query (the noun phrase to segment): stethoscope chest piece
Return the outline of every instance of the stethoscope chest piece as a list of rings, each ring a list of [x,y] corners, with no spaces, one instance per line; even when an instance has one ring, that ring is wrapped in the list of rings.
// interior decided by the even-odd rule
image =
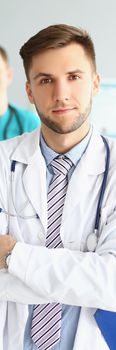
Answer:
[[[97,236],[95,232],[91,234],[90,234],[87,239],[87,250],[93,252],[94,252],[97,246]]]

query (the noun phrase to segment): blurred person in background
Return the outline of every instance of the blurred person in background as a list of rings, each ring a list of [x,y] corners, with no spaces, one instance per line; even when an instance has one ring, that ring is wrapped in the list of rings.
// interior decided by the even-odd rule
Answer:
[[[6,50],[2,47],[0,45],[0,140],[4,140],[10,138],[20,135],[25,132],[29,132],[33,130],[39,126],[40,125],[40,121],[38,117],[34,112],[23,109],[22,109],[11,104],[9,104],[8,99],[8,88],[11,83],[13,79],[13,70],[9,63],[9,59]]]

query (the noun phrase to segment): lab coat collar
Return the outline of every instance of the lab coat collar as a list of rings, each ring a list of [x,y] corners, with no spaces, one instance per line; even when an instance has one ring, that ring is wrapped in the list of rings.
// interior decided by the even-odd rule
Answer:
[[[82,157],[81,162],[83,163],[84,161],[84,168],[86,173],[92,175],[96,175],[104,172],[105,168],[105,155],[104,151],[105,147],[102,139],[100,135],[94,129],[92,135],[92,136],[86,151]],[[35,129],[32,133],[25,134],[25,136],[24,136],[12,155],[11,159],[25,164],[29,164],[36,156],[37,153],[42,157],[39,145],[40,141],[40,128]]]
[[[60,232],[64,246],[68,248],[71,244],[73,250],[75,246],[77,232],[74,228],[72,231],[71,238],[70,240],[70,228],[68,233],[67,227],[70,227],[70,222],[70,218],[74,218],[71,220],[71,224],[72,226],[72,221],[75,222],[75,216],[82,215],[83,209],[83,204],[87,206],[88,204],[86,201],[87,195],[91,197],[92,184],[95,183],[95,178],[99,178],[102,179],[103,177],[102,175],[105,169],[105,158],[106,152],[104,144],[101,136],[97,134],[93,131],[93,133],[87,149],[83,155],[79,163],[76,167],[70,179],[65,200],[65,203],[63,211],[62,219],[62,223],[61,227]],[[81,250],[80,249],[81,242],[82,238],[81,233],[81,229],[78,232],[78,245],[77,249]],[[96,185],[95,191],[97,194],[98,187]],[[67,235],[65,234],[67,231]]]
[[[39,149],[40,135],[40,128],[37,128],[37,129],[30,133],[24,134],[20,137],[20,140],[18,145],[13,153],[11,157],[11,160],[14,160],[21,163],[25,164],[29,164],[35,154]]]
[[[82,158],[82,164],[86,173],[89,175],[98,175],[104,172],[105,170],[106,153],[106,149],[104,143],[100,134],[94,130],[93,131],[93,132],[87,149],[85,153]]]

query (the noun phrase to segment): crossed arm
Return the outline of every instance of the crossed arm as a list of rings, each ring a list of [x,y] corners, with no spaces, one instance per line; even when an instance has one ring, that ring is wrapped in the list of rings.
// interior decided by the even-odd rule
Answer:
[[[116,281],[115,277],[116,271],[116,211],[114,211],[108,220],[108,222],[101,235],[99,240],[96,252],[85,252],[74,250],[70,250],[66,248],[56,249],[47,249],[46,247],[42,246],[31,245],[24,242],[17,242],[14,238],[9,235],[4,235],[0,236],[0,269],[6,267],[5,262],[5,258],[8,252],[12,252],[7,274],[1,272],[1,283],[5,278],[5,282],[8,286],[7,280],[10,280],[10,291],[9,290],[9,285],[5,293],[2,287],[1,294],[4,301],[4,292],[8,300],[11,300],[11,288],[13,288],[13,301],[25,302],[32,303],[46,303],[55,301],[71,305],[79,305],[87,307],[104,309],[112,311],[116,311]],[[17,284],[17,293],[15,287]]]

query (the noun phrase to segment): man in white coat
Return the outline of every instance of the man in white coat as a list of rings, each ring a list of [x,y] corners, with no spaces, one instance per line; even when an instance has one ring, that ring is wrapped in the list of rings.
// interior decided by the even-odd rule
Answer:
[[[114,349],[107,338],[101,332],[96,317],[96,310],[116,312],[116,159],[116,141],[107,140],[107,149],[102,138],[91,126],[90,117],[93,96],[98,93],[100,78],[96,70],[96,63],[94,47],[91,39],[87,32],[68,25],[54,25],[44,29],[35,35],[22,46],[20,53],[23,60],[27,78],[26,89],[30,102],[34,103],[41,119],[41,129],[23,135],[1,143],[0,148],[1,175],[0,184],[0,289],[0,350],[44,350],[48,349],[57,350],[101,350]],[[106,158],[109,162],[108,149],[110,149],[110,164],[101,208],[98,217],[99,222],[97,236],[93,233],[95,228],[96,214],[106,167]]]

